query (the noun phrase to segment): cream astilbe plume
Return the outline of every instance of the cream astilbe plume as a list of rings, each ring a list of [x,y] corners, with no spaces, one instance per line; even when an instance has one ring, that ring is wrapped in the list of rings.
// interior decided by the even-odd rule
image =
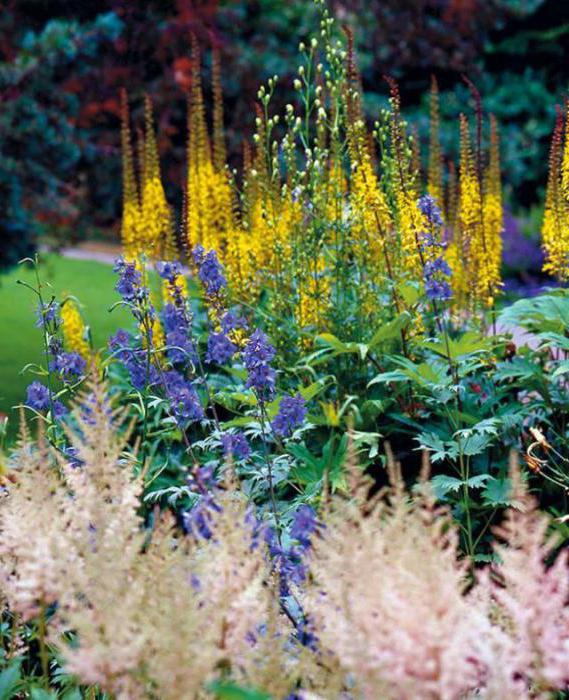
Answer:
[[[0,501],[0,586],[12,612],[18,613],[25,621],[39,614],[43,608],[57,600],[66,573],[65,530],[65,511],[69,504],[56,469],[53,457],[41,431],[37,443],[33,444],[22,420],[22,430],[20,442],[14,457],[17,466],[10,481],[6,481],[7,493]]]
[[[145,538],[137,511],[140,505],[141,479],[133,477],[132,463],[124,457],[123,450],[127,436],[119,438],[116,416],[110,408],[104,385],[92,383],[74,411],[77,429],[68,433],[80,467],[62,460],[61,467],[71,497],[67,509],[68,522],[66,537],[69,567],[59,597],[58,619],[61,628],[75,630],[78,643],[66,647],[59,638],[68,671],[76,674],[86,683],[95,684],[122,697],[139,697],[133,679],[143,660],[146,640],[142,623],[144,589],[140,581],[140,552]]]
[[[265,659],[255,650],[263,645],[260,625],[267,622],[270,609],[270,591],[265,584],[269,571],[263,542],[255,542],[252,523],[247,515],[245,501],[237,493],[226,493],[210,511],[211,515],[208,525],[212,532],[210,540],[190,537],[174,540],[168,528],[161,527],[155,534],[148,552],[149,564],[146,568],[152,604],[147,607],[148,625],[151,630],[147,669],[162,698],[193,697],[206,682],[215,678],[221,669],[226,669],[236,679],[248,678],[251,671],[260,672]]]
[[[324,537],[315,543],[311,567],[314,583],[307,600],[323,648],[334,656],[346,675],[355,679],[358,698],[456,698],[480,685],[483,662],[478,641],[491,633],[489,621],[465,593],[466,577],[465,565],[458,561],[457,537],[447,515],[436,510],[426,497],[413,503],[397,488],[377,502],[368,513],[352,501],[336,503],[331,512]]]

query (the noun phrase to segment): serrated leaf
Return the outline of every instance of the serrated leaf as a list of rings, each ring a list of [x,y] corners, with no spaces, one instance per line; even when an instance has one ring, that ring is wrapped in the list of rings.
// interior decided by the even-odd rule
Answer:
[[[437,475],[432,478],[430,483],[433,487],[435,494],[439,499],[444,497],[448,492],[458,492],[463,486],[462,480],[445,475]]]
[[[489,474],[483,474],[479,475],[476,475],[469,478],[466,482],[469,488],[479,488],[483,487],[488,480],[492,478]]]
[[[499,506],[504,506],[511,505],[511,480],[507,478],[500,479],[492,478],[486,485],[482,495],[484,501],[486,505]]]

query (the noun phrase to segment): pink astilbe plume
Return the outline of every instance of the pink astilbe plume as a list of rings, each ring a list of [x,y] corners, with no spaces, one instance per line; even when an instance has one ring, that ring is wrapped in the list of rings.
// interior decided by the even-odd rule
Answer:
[[[555,689],[566,688],[569,684],[569,554],[566,548],[555,556],[557,540],[547,535],[551,520],[537,509],[537,504],[518,485],[517,489],[521,507],[509,510],[501,527],[494,532],[500,540],[494,546],[501,563],[483,577],[490,603],[490,612],[505,629],[511,642],[508,648],[509,683],[530,690],[530,698]],[[519,483],[514,463],[514,483]]]
[[[311,569],[315,581],[307,605],[314,617],[318,636],[324,648],[334,655],[347,675],[355,679],[358,695],[367,698],[457,698],[480,685],[485,660],[480,651],[480,639],[490,634],[490,624],[481,610],[465,595],[466,571],[458,559],[456,534],[447,517],[437,511],[426,500],[414,504],[401,491],[381,500],[365,515],[356,503],[346,503],[332,511],[324,539],[316,543]]]

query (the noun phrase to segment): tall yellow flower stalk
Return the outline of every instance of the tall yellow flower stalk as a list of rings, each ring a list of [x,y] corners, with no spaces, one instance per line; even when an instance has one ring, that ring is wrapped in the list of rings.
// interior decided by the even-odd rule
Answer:
[[[422,257],[420,236],[428,229],[428,223],[418,206],[420,192],[418,187],[420,174],[414,167],[412,140],[410,144],[406,131],[406,126],[402,118],[399,89],[395,81],[388,79],[391,94],[390,101],[391,108],[389,118],[389,153],[384,159],[387,168],[388,186],[392,193],[394,204],[394,219],[398,230],[402,273],[413,279],[422,279]]]
[[[173,259],[177,256],[172,213],[167,201],[161,179],[158,149],[156,141],[152,104],[150,98],[145,96],[145,128],[143,173],[141,186],[142,196],[142,252],[152,259]]]
[[[367,261],[373,269],[379,270],[393,279],[398,266],[397,248],[393,246],[393,221],[386,197],[378,177],[374,169],[363,121],[359,120],[354,124],[347,124],[348,146],[352,170],[350,185],[350,204],[353,221],[352,232],[352,240],[356,256],[364,265]]]
[[[485,239],[487,247],[485,254],[486,278],[487,290],[485,299],[488,305],[492,305],[495,297],[502,285],[501,278],[503,213],[499,150],[500,146],[498,128],[494,115],[490,115],[490,144],[488,164],[484,176],[483,209],[483,222]]]
[[[223,261],[228,240],[235,229],[233,195],[225,165],[225,148],[223,130],[223,117],[219,57],[215,49],[213,61],[213,86],[214,108],[213,150],[211,145],[206,122],[201,77],[201,65],[200,54],[196,39],[192,37],[192,85],[188,110],[188,153],[186,230],[189,245],[193,246],[199,243],[207,249],[215,249]]]
[[[149,96],[145,97],[145,134],[139,136],[138,147],[140,182],[136,176],[126,92],[121,93],[121,107],[122,123],[121,130],[123,173],[123,211],[121,233],[124,257],[130,260],[139,260],[142,255],[152,259],[175,259],[177,255],[172,214],[166,199],[161,179],[158,150],[154,128],[152,106]]]
[[[558,108],[557,116],[552,138],[549,165],[549,172],[546,196],[544,216],[542,227],[542,243],[546,257],[543,269],[557,277],[562,282],[569,280],[569,131],[567,127],[567,119],[563,117],[562,111]]]
[[[88,361],[92,355],[90,345],[87,338],[88,332],[78,307],[73,299],[69,298],[64,301],[61,307],[60,316],[63,337],[65,348],[70,352],[76,352]]]
[[[140,252],[142,214],[137,180],[135,173],[131,134],[129,122],[129,111],[126,90],[121,90],[121,135],[122,157],[123,203],[121,234],[123,253],[126,259],[133,260],[137,258]]]
[[[444,199],[442,155],[439,130],[440,130],[439,90],[436,78],[432,75],[431,82],[430,109],[429,159],[428,166],[428,180],[427,189],[429,194],[435,199],[438,206],[442,209],[444,208]]]
[[[480,157],[475,161],[470,139],[468,119],[462,114],[460,119],[461,139],[461,155],[459,185],[459,231],[455,243],[455,249],[451,251],[451,265],[454,264],[453,277],[457,296],[464,295],[472,309],[482,306],[492,306],[501,286],[500,268],[502,247],[501,238],[503,216],[502,209],[498,135],[495,120],[491,118],[491,144],[488,164],[485,171],[481,173]]]

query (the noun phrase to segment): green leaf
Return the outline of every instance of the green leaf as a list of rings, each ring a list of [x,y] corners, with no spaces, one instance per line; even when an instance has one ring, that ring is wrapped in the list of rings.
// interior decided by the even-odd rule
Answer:
[[[462,480],[445,475],[437,475],[432,478],[430,483],[432,484],[435,494],[439,499],[444,497],[448,492],[457,492],[462,488],[463,484]]]
[[[461,438],[459,442],[463,454],[467,456],[472,456],[481,454],[492,444],[492,436],[489,434],[479,433],[481,434],[472,434],[466,437]]]
[[[220,681],[214,681],[208,685],[208,690],[213,693],[218,700],[272,700],[271,696],[263,691],[252,689],[248,689],[232,683]]]
[[[479,475],[476,475],[469,478],[466,483],[469,488],[479,488],[483,487],[488,480],[492,478],[489,474],[483,474]]]
[[[476,563],[492,563],[501,561],[500,560],[495,553],[486,554],[482,553],[474,554],[473,561]]]
[[[374,349],[378,346],[385,342],[399,338],[401,334],[402,329],[409,324],[410,318],[410,314],[407,312],[403,312],[393,320],[380,327],[374,334],[368,344],[370,350]]]
[[[334,335],[330,333],[323,333],[316,336],[316,340],[320,341],[334,349],[338,353],[349,353],[350,351],[349,347],[343,342]]]
[[[554,379],[564,374],[569,373],[569,360],[565,360],[559,363],[559,364],[551,376]]]
[[[404,301],[407,307],[412,307],[421,299],[422,293],[418,284],[408,281],[406,281],[397,285],[397,291]]]
[[[31,688],[30,696],[31,700],[57,700],[57,694],[52,693],[47,691],[40,687],[35,686]]]
[[[369,387],[375,384],[381,384],[393,382],[409,381],[409,377],[406,373],[401,370],[392,370],[394,371],[385,372],[378,375],[373,379],[369,382],[367,386]]]
[[[0,700],[10,700],[14,695],[16,689],[20,683],[21,679],[20,670],[20,660],[16,660],[10,664],[11,665],[0,674]]]
[[[334,381],[334,377],[330,375],[318,380],[312,383],[308,386],[299,388],[299,392],[306,401],[309,401],[315,397],[329,386]]]
[[[511,482],[509,478],[497,479],[492,477],[490,481],[487,483],[482,495],[484,501],[486,505],[497,506],[506,506],[511,504]]]
[[[458,454],[458,449],[457,444],[453,441],[444,441],[440,436],[433,432],[423,432],[416,438],[420,445],[420,449],[427,449],[430,453],[430,459],[434,462],[441,461],[447,458],[454,459]]]

